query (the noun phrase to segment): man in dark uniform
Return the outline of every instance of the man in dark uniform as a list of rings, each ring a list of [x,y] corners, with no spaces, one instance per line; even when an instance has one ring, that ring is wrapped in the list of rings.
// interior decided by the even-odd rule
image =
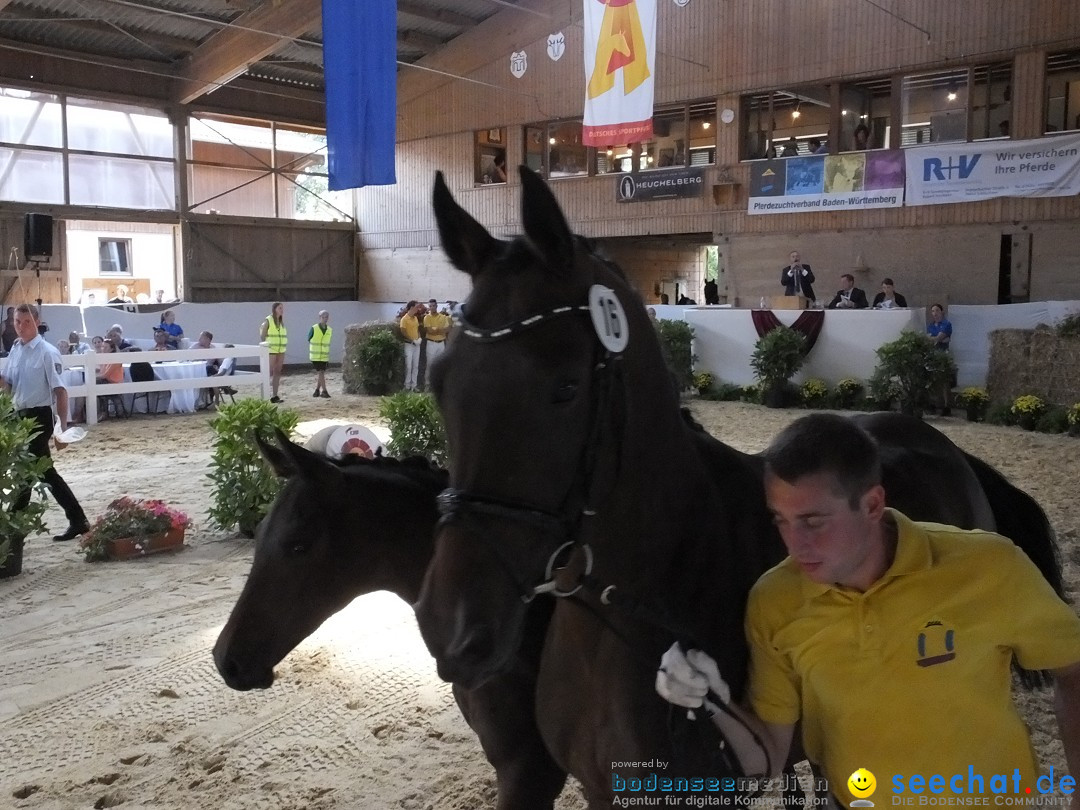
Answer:
[[[68,405],[67,391],[61,379],[62,364],[59,351],[40,336],[38,331],[39,321],[37,308],[28,304],[21,304],[16,308],[14,321],[18,339],[13,346],[3,373],[2,382],[4,390],[11,392],[19,417],[35,419],[41,430],[31,439],[30,450],[37,457],[51,457],[49,442],[53,434],[54,424],[53,400],[62,431],[67,429]],[[52,464],[43,475],[43,479],[59,505],[64,509],[69,525],[65,532],[54,537],[53,541],[69,541],[89,530],[89,524],[83,510],[74,494]],[[27,490],[15,501],[14,510],[19,511],[29,503],[32,491]]]

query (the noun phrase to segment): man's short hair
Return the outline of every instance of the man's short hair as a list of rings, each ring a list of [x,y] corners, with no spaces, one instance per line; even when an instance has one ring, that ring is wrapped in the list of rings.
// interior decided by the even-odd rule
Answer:
[[[206,330],[204,330],[200,333],[200,337],[204,335],[209,339],[207,340],[213,340],[213,335],[210,331]]]
[[[854,283],[854,279],[855,280],[853,275],[849,273],[845,273],[841,275],[841,278],[844,279],[848,280]]]
[[[882,285],[895,286],[894,282],[891,278],[887,277],[882,280]]]
[[[116,332],[122,335],[123,333],[123,327],[119,324],[113,324],[108,330],[108,332]]]
[[[29,314],[35,322],[39,321],[40,316],[37,307],[28,303],[21,303],[15,307],[15,313]]]
[[[777,435],[763,454],[767,471],[789,484],[795,484],[800,478],[821,473],[833,476],[840,494],[847,498],[852,508],[857,506],[860,498],[872,487],[881,483],[881,465],[877,443],[873,437],[849,418],[833,414],[814,414],[796,420]]]

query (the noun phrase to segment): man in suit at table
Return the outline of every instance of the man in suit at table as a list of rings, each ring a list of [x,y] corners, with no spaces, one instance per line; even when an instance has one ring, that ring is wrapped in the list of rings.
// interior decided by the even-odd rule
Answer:
[[[854,286],[854,279],[853,275],[846,273],[841,276],[842,287],[828,304],[827,309],[865,309],[869,307],[869,303],[864,291]]]
[[[812,301],[816,300],[812,285],[815,279],[810,265],[801,262],[799,253],[793,250],[789,256],[790,264],[782,269],[781,273],[780,282],[788,296],[801,295]]]

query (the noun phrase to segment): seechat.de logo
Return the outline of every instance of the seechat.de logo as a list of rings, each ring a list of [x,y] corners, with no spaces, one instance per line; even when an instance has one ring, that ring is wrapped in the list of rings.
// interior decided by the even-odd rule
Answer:
[[[872,772],[865,768],[859,768],[851,774],[847,783],[848,789],[855,800],[850,803],[850,807],[875,807],[874,803],[868,799],[876,792],[877,783],[876,778]]]

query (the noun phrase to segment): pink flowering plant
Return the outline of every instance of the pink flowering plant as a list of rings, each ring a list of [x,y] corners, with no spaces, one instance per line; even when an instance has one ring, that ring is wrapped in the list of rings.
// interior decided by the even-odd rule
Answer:
[[[161,500],[151,499],[139,499],[123,496],[110,503],[105,513],[95,521],[80,541],[80,547],[87,561],[103,560],[108,558],[108,545],[110,541],[126,538],[134,539],[136,543],[145,545],[151,537],[163,535],[171,529],[185,529],[192,523],[186,514],[170,507]]]

